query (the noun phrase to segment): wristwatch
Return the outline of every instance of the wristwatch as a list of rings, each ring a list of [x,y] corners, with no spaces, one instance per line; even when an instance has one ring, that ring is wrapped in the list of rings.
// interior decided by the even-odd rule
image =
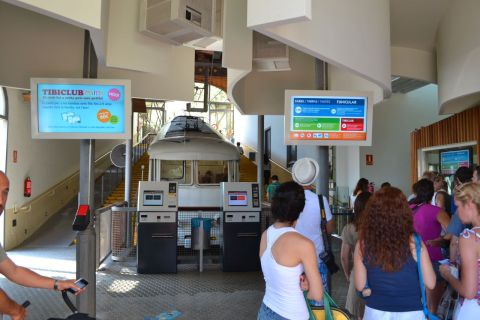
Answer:
[[[54,283],[53,288],[56,292],[57,291],[59,290],[58,285],[58,280],[56,279],[54,279]]]

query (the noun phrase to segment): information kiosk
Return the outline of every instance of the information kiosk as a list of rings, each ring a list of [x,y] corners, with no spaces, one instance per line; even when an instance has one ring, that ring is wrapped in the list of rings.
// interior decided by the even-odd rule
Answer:
[[[223,214],[222,215],[223,245],[223,271],[255,271],[260,269],[260,263],[258,253],[261,235],[261,203],[259,193],[259,187],[258,183],[237,182],[222,182],[221,185]]]
[[[156,273],[177,272],[177,216],[178,206],[177,183],[164,181],[140,181],[139,186],[137,207],[138,209],[138,234],[137,257],[137,269],[138,273]]]

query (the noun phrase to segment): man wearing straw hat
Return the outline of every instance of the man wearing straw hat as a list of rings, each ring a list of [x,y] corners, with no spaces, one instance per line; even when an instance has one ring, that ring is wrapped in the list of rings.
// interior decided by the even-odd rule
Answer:
[[[311,191],[312,186],[319,174],[319,165],[313,158],[303,158],[296,161],[292,168],[292,177],[294,181],[303,186],[305,195],[305,206],[297,221],[295,228],[298,232],[310,239],[316,246],[317,257],[324,252],[324,246],[321,227],[321,215],[319,199],[318,195]],[[322,196],[327,223],[326,228],[329,235],[334,229],[334,223],[329,205],[326,197]],[[328,270],[325,264],[318,258],[319,269],[322,279],[324,290],[328,290],[327,282],[328,276]]]

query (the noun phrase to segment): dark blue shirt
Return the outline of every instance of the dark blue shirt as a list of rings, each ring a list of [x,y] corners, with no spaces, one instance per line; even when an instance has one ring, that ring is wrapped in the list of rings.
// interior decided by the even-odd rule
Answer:
[[[416,261],[410,255],[404,266],[399,270],[395,272],[383,272],[380,267],[371,266],[368,262],[364,261],[367,271],[367,278],[368,284],[371,289],[371,295],[365,299],[367,306],[374,309],[391,312],[403,312],[423,310],[421,299],[421,293],[420,289],[417,265]]]
[[[464,230],[466,226],[462,223],[459,217],[457,212],[456,211],[454,215],[452,215],[452,216],[449,224],[447,228],[447,233],[451,234],[457,237],[459,237],[460,233]]]

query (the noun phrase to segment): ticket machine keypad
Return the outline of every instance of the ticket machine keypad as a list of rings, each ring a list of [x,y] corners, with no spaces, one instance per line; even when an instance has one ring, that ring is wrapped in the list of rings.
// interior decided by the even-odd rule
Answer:
[[[260,207],[259,189],[259,185],[257,184],[252,184],[252,206],[255,207]]]

